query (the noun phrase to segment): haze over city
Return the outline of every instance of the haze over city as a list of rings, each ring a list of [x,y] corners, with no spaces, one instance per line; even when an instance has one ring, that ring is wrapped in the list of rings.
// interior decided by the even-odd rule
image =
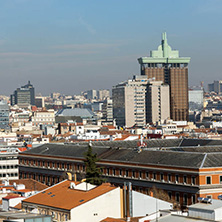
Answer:
[[[222,35],[220,28],[222,1],[206,1],[202,0],[194,1],[128,1],[78,1],[40,0],[36,1],[24,0],[0,0],[0,70],[1,75],[0,94],[10,94],[15,89],[29,80],[35,85],[36,91],[46,95],[53,91],[69,94],[74,94],[89,89],[100,89],[105,88],[110,89],[119,82],[129,78],[134,74],[139,74],[140,68],[137,59],[142,56],[149,56],[149,50],[156,50],[161,40],[161,32],[166,31],[168,35],[168,42],[172,48],[180,51],[180,56],[191,57],[189,68],[189,85],[198,85],[200,81],[204,81],[206,86],[213,79],[220,79],[220,57],[222,49],[221,39]]]

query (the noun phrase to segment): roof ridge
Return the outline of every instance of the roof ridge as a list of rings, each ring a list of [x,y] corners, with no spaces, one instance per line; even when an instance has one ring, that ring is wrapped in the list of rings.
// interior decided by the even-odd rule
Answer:
[[[208,153],[205,153],[205,155],[200,166],[200,168],[203,168],[204,163],[206,159]]]

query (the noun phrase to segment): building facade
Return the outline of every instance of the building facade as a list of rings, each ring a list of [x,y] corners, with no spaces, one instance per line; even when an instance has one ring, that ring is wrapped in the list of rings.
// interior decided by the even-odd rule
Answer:
[[[162,81],[150,81],[148,85],[147,96],[147,115],[146,113],[147,118],[147,122],[152,123],[160,122],[161,123],[165,120],[170,118],[170,112],[169,85],[165,84],[164,85]]]
[[[0,129],[6,130],[9,129],[9,107],[6,103],[2,102],[0,102]]]
[[[28,107],[30,105],[35,105],[35,90],[32,84],[28,80],[28,84],[25,85],[20,88],[17,88],[11,96],[11,104],[12,106],[17,105],[21,107]]]
[[[97,163],[101,168],[103,177],[106,178],[107,182],[121,186],[126,182],[131,182],[134,190],[144,193],[149,193],[154,186],[158,189],[164,190],[172,200],[177,202],[184,206],[197,202],[197,197],[209,197],[217,199],[218,195],[222,194],[222,164],[221,164],[222,150],[221,141],[197,140],[171,140],[152,141],[149,140],[145,141],[148,148],[139,152],[135,149],[137,141],[131,143],[132,149],[129,142],[124,143],[106,142],[94,142],[93,151],[100,159]],[[74,180],[76,179],[80,180],[84,178],[86,170],[84,162],[84,154],[88,148],[87,144],[82,146],[78,145],[70,144],[63,145],[59,144],[47,144],[19,154],[19,173],[20,178],[32,178],[49,185],[52,185],[66,178],[67,173],[71,174]]]
[[[116,121],[117,126],[125,126],[130,127],[134,125],[142,126],[146,125],[146,99],[147,85],[148,81],[146,77],[136,76],[135,76],[131,79],[125,82],[119,84],[113,87],[112,91],[113,105],[113,117]]]
[[[113,87],[112,93],[113,103],[113,118],[115,119],[118,126],[122,126],[131,127],[135,125],[140,126],[144,126],[148,123],[162,121],[170,117],[169,108],[169,86],[161,81],[152,81],[148,80],[146,76],[134,76],[133,78],[125,82],[119,84]]]
[[[213,83],[209,84],[208,85],[208,91],[210,92],[214,91],[213,92],[219,93],[218,94],[222,92],[222,80],[215,80]]]
[[[162,81],[170,86],[170,118],[175,121],[186,120],[188,121],[188,64],[190,61],[190,57],[179,57],[179,51],[171,49],[167,42],[166,33],[163,33],[161,45],[158,48],[158,50],[154,50],[150,52],[150,57],[142,57],[138,59],[141,69],[141,75],[145,75],[149,78],[158,81]]]

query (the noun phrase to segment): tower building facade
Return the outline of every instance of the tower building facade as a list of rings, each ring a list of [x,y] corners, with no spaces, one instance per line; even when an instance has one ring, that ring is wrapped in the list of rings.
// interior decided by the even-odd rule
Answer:
[[[35,90],[32,84],[28,80],[28,84],[25,85],[20,88],[17,88],[11,96],[11,105],[17,105],[21,107],[28,107],[30,105],[35,105]]]
[[[148,80],[146,76],[134,76],[133,78],[119,84],[113,87],[112,91],[113,105],[113,116],[118,126],[122,126],[131,127],[135,125],[140,126],[144,126],[148,123],[161,122],[170,117],[169,104],[169,86],[161,81],[152,81]]]
[[[179,57],[179,50],[172,50],[170,46],[168,45],[167,40],[166,33],[162,33],[162,41],[160,45],[157,50],[150,51],[150,57],[140,57],[138,60],[141,70],[141,75],[146,75],[150,79],[154,79],[157,81],[161,81],[169,85],[170,89],[170,118],[175,121],[188,120],[188,65],[190,61],[190,57]]]

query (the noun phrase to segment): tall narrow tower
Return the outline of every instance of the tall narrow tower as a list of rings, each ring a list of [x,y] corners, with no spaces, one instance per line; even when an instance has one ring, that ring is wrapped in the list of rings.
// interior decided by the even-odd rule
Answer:
[[[138,60],[141,70],[141,75],[146,75],[150,78],[154,78],[158,81],[162,81],[170,86],[170,117],[175,121],[188,120],[188,64],[190,61],[190,57],[179,57],[179,50],[172,50],[169,44],[168,46],[166,33],[162,33],[162,41],[157,50],[150,51],[150,57],[140,57]]]

